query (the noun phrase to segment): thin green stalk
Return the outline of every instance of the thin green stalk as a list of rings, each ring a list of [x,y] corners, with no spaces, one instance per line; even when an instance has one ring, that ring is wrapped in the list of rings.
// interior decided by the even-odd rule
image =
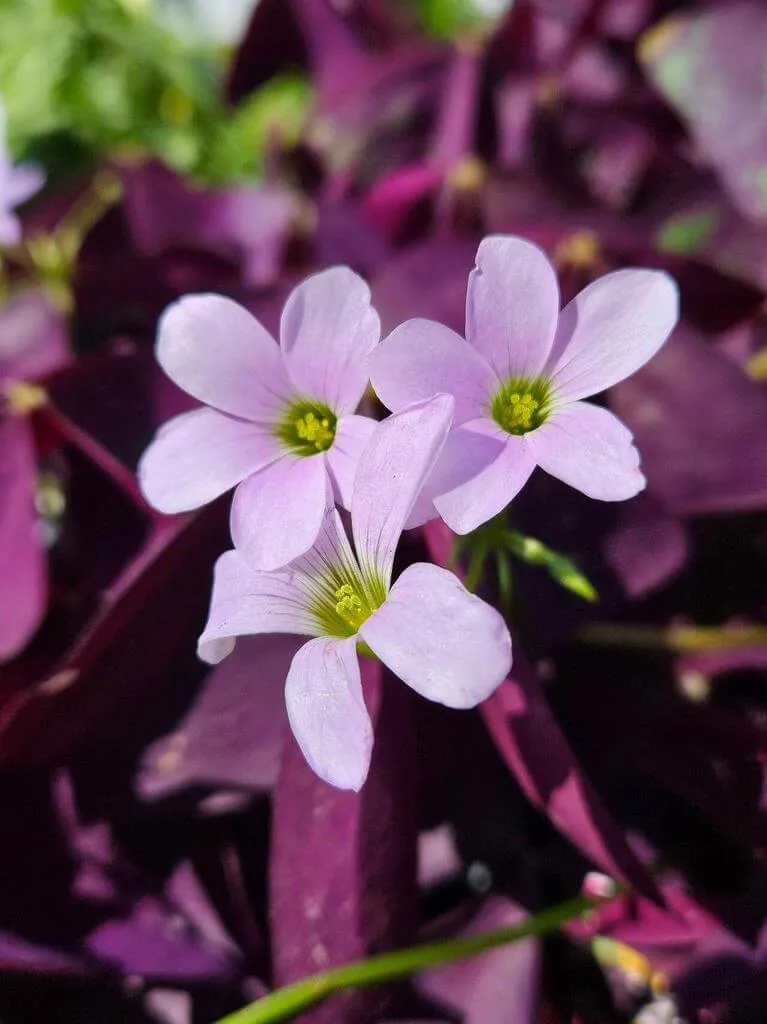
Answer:
[[[578,641],[587,645],[603,647],[620,647],[651,651],[660,650],[678,654],[695,653],[727,649],[767,646],[767,627],[760,624],[738,625],[717,627],[701,626],[672,626],[668,628],[604,623],[594,623],[583,627],[577,634]]]
[[[273,1024],[287,1020],[321,1002],[330,995],[343,990],[361,988],[403,979],[419,971],[466,957],[529,937],[550,934],[566,922],[590,912],[603,903],[590,897],[579,897],[529,917],[516,925],[459,939],[429,943],[379,955],[324,971],[276,990],[252,1004],[220,1020],[216,1024]]]

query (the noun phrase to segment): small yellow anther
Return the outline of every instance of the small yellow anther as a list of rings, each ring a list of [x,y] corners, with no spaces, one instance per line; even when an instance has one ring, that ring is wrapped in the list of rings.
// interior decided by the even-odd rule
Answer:
[[[563,239],[556,247],[553,254],[555,264],[560,267],[565,266],[586,270],[594,268],[602,259],[602,248],[600,239],[597,233],[589,229],[583,229],[572,233]]]
[[[30,414],[47,402],[47,395],[44,389],[30,382],[12,380],[3,386],[3,392],[8,409],[12,415],[25,416]]]

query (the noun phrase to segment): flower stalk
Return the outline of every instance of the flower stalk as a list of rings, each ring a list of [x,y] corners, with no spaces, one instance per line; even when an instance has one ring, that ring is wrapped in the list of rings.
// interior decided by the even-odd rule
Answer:
[[[457,939],[423,944],[376,956],[323,971],[277,990],[238,1011],[219,1020],[216,1024],[273,1024],[292,1019],[298,1014],[323,1001],[332,994],[349,989],[356,989],[404,979],[420,971],[479,954],[490,949],[520,941],[526,938],[548,935],[569,921],[583,916],[608,901],[581,896],[540,912],[515,925]]]

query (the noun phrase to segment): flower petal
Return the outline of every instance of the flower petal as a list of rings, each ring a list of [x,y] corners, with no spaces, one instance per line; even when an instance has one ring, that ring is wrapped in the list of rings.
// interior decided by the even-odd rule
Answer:
[[[548,422],[526,436],[530,450],[542,469],[592,498],[609,501],[624,500],[634,496],[644,488],[646,481],[639,469],[639,453],[634,446],[632,433],[609,411],[585,402],[577,402],[556,411]]]
[[[289,721],[295,737],[308,763],[315,773],[328,783],[339,788],[358,791],[364,783],[368,773],[373,743],[373,730],[363,697],[355,637],[340,640],[321,637],[310,641],[295,654],[286,680],[285,697]]]
[[[651,358],[666,340],[678,320],[678,289],[673,279],[665,272],[645,269],[627,269],[608,274],[589,285],[567,305],[561,314],[550,365],[557,397],[575,400],[595,394],[628,377]]]
[[[306,457],[286,455],[244,481],[236,490],[232,504],[230,523],[234,544],[254,569],[268,571],[280,568],[310,549],[318,535],[326,509],[332,504],[332,491],[323,454]]]
[[[216,664],[232,651],[237,636],[279,633],[314,635],[316,631],[301,590],[295,586],[288,572],[256,572],[236,550],[224,552],[216,562],[210,608],[206,625],[198,641],[198,657],[210,664]]]
[[[559,290],[556,274],[546,255],[535,245],[521,238],[497,235],[485,238],[480,245],[476,257],[476,266],[469,276],[467,299],[466,324],[467,339],[487,360],[502,380],[518,377],[536,377],[545,365],[554,339],[559,311]]]
[[[170,305],[160,320],[156,352],[158,361],[168,376],[185,391],[202,402],[228,413],[264,423],[272,422],[293,394],[280,351],[273,338],[250,313],[231,299],[212,294],[189,295]]]
[[[523,487],[535,467],[535,460],[522,436],[507,435],[488,420],[478,420],[452,431],[433,474],[425,488],[432,494],[436,510],[450,528],[459,535],[469,533],[502,511]]]
[[[347,509],[351,508],[352,489],[358,462],[362,452],[376,429],[378,423],[371,418],[355,415],[341,417],[337,424],[334,442],[326,454],[328,470],[337,502]]]
[[[368,381],[368,358],[380,337],[380,321],[370,302],[370,291],[366,283],[348,267],[338,266],[310,276],[293,290],[284,307],[280,328],[280,343],[291,380],[297,389],[309,397],[323,401],[337,413],[353,413],[358,405]]]
[[[454,422],[459,423],[482,416],[499,380],[483,356],[451,329],[433,321],[415,318],[398,326],[378,347],[371,358],[371,381],[378,396],[387,407],[396,411],[414,402],[427,399],[440,392],[452,394],[455,403]]]
[[[453,401],[449,395],[438,395],[428,401],[411,405],[380,423],[360,458],[355,478],[351,507],[352,529],[358,558],[364,573],[382,576],[386,586],[390,579],[395,549],[402,531],[419,494],[444,445],[452,421]]]
[[[471,708],[487,698],[505,678],[511,666],[511,639],[505,623],[498,611],[468,591],[453,573],[432,564],[419,563],[408,567],[394,584],[384,604],[362,624],[359,634],[386,666],[418,693],[430,700],[455,708]]]
[[[5,194],[2,199],[8,208],[14,208],[20,205],[37,193],[45,185],[46,175],[42,168],[35,164],[29,163],[14,165],[4,185]]]
[[[144,495],[152,506],[164,513],[177,513],[200,507],[224,493],[250,475],[282,457],[283,453],[275,438],[261,426],[227,416],[212,409],[202,408],[175,417],[162,426],[140,460],[138,471],[139,482]]]

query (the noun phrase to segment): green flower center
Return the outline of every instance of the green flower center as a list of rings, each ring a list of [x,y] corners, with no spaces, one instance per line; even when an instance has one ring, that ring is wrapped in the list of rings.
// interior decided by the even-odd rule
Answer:
[[[382,605],[386,597],[386,588],[382,579],[372,578],[368,581],[359,571],[358,567],[349,565],[345,567],[327,568],[316,584],[312,612],[323,635],[344,638],[354,636],[369,616]]]
[[[536,429],[544,423],[550,410],[550,384],[545,378],[538,378],[532,381],[517,378],[506,382],[498,390],[490,403],[490,413],[497,424],[507,432],[514,435],[521,435]]]
[[[336,589],[335,594],[336,601],[335,610],[339,617],[350,626],[353,632],[357,632],[362,623],[369,617],[373,610],[365,596],[348,582]]]
[[[329,449],[334,441],[337,423],[337,417],[331,409],[322,403],[310,401],[300,401],[291,405],[282,419],[278,424],[275,433],[294,454],[305,456],[313,455]]]

